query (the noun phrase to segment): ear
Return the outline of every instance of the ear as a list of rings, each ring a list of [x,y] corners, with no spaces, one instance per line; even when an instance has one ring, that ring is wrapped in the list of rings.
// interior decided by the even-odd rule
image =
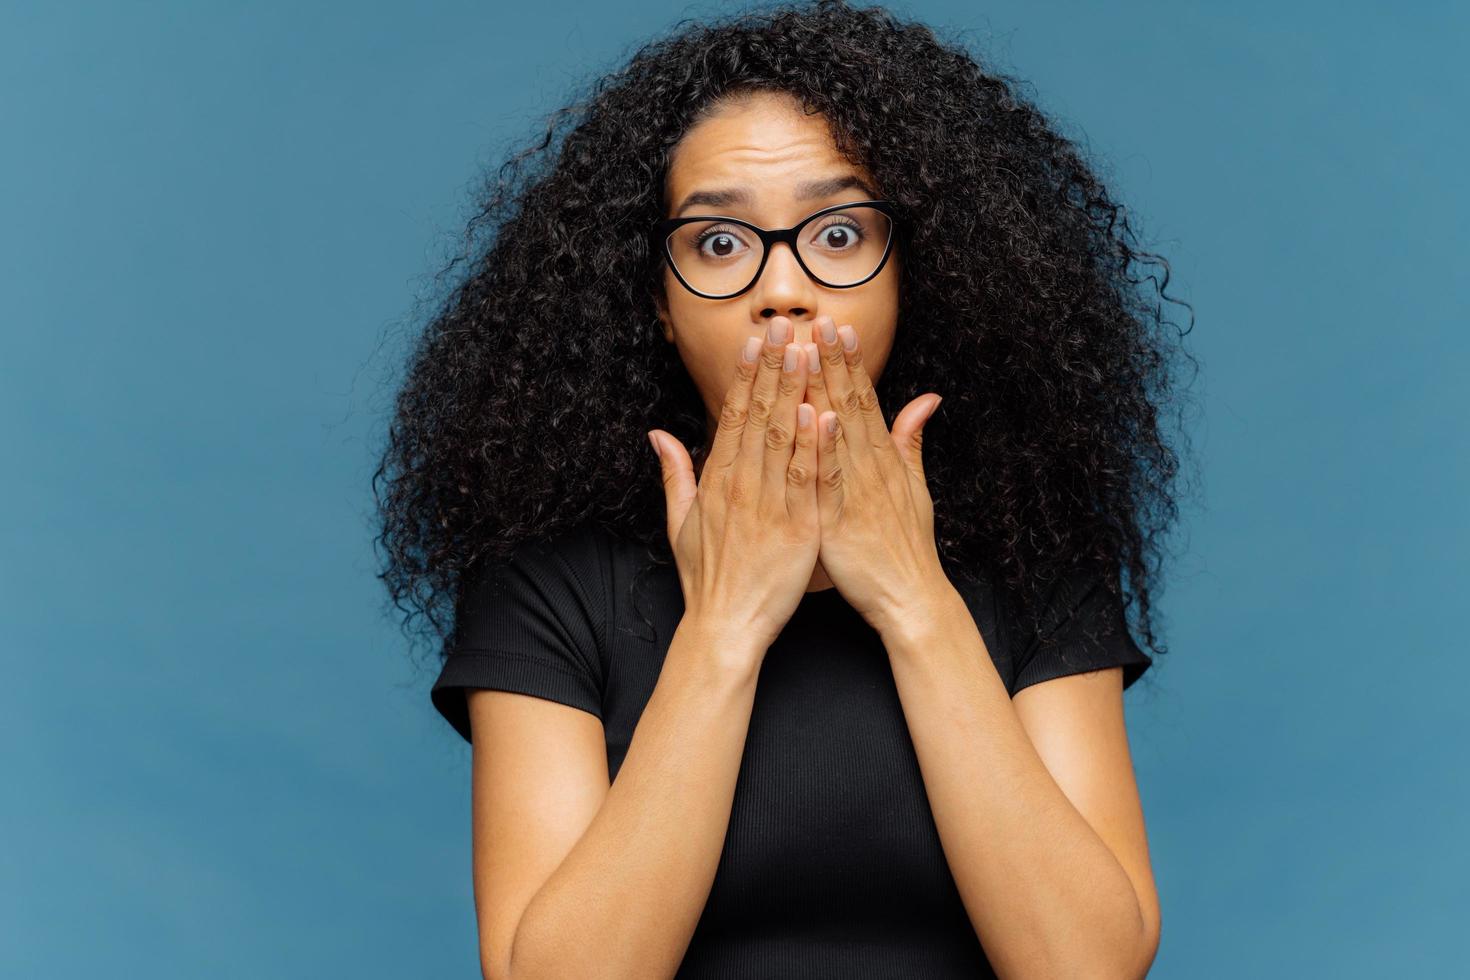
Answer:
[[[672,319],[668,309],[666,297],[661,289],[654,293],[654,302],[657,315],[661,325],[666,342],[673,343],[674,337]]]

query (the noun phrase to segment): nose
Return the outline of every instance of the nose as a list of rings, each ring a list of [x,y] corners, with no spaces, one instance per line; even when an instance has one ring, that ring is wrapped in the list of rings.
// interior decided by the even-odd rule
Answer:
[[[813,341],[813,320],[815,312],[814,284],[800,265],[791,249],[784,243],[777,243],[769,256],[756,287],[756,301],[760,307],[759,314],[762,320],[768,322],[776,317],[786,317],[793,325],[792,342],[805,343]]]

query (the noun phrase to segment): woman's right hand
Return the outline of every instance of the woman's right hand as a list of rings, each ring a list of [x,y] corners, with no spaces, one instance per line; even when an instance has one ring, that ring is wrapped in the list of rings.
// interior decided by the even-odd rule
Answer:
[[[652,430],[649,437],[658,443],[667,511],[667,526],[685,600],[685,617],[718,630],[752,638],[762,657],[794,612],[811,579],[820,550],[820,520],[816,490],[817,458],[816,411],[801,401],[816,346],[772,341],[770,330],[764,338],[754,335],[736,356],[734,378],[728,390],[709,453],[696,483],[691,457],[682,443],[664,430]],[[775,317],[771,327],[784,326],[787,339],[792,336],[789,318]],[[747,362],[743,355],[753,348],[757,360]]]

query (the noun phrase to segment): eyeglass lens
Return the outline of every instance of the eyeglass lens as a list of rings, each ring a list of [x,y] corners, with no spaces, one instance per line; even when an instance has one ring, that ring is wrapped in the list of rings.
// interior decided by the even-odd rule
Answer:
[[[872,207],[856,206],[826,213],[807,224],[798,234],[797,249],[801,260],[814,277],[828,286],[844,286],[859,283],[872,275],[884,256],[891,231],[891,219],[883,212]],[[717,296],[739,292],[754,280],[763,258],[763,242],[750,228],[726,220],[690,221],[670,233],[668,253],[680,276],[696,291]]]

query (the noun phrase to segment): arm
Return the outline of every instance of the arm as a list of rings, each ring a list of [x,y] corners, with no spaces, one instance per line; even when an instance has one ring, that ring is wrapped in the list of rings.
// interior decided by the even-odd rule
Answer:
[[[752,710],[760,657],[750,655],[718,629],[685,618],[676,631],[658,680],[637,725],[623,765],[587,829],[532,898],[516,925],[503,976],[515,980],[573,977],[672,977],[682,960],[712,886],[732,808],[734,789]]]
[[[946,582],[928,601],[885,631],[883,636],[945,854],[969,916],[995,971],[1002,977],[1144,977],[1159,944],[1159,916],[1122,717],[1120,667],[1037,683],[1011,700],[962,597]]]

